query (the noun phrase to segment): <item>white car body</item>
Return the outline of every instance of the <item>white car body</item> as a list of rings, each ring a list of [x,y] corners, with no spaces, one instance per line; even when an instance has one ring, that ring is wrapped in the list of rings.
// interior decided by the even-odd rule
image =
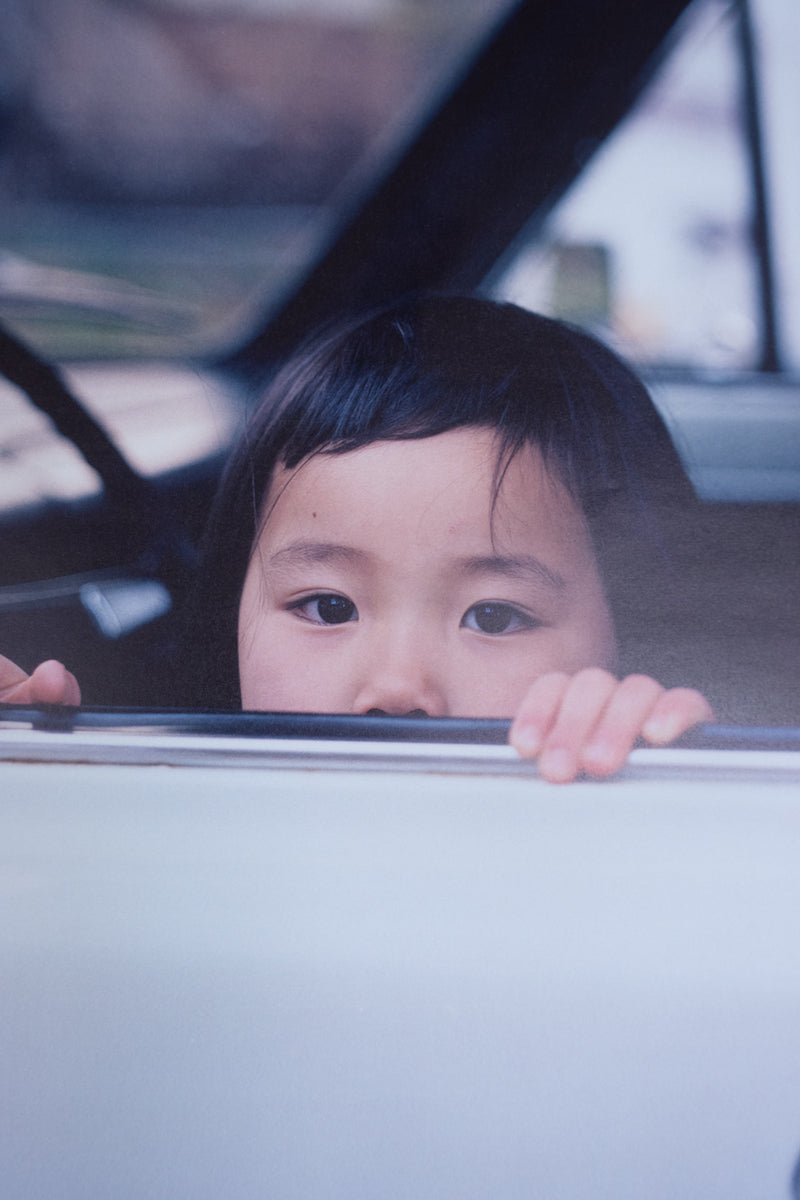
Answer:
[[[506,747],[398,745],[102,732],[47,733],[9,725],[0,734],[3,1001],[0,1028],[6,1110],[0,1168],[6,1200],[40,1197],[413,1197],[704,1198],[789,1200],[800,1145],[800,752],[640,750],[614,781],[551,787]]]

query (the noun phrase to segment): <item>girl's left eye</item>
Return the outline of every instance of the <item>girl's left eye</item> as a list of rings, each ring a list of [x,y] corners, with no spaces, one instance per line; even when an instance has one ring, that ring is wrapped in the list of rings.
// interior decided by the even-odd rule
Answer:
[[[536,620],[515,606],[505,602],[488,601],[475,604],[469,608],[462,619],[461,626],[484,633],[497,635],[518,632],[535,628],[538,624]]]
[[[355,604],[345,596],[333,593],[324,593],[308,597],[291,605],[291,610],[297,612],[306,619],[317,624],[326,625],[336,625],[359,619]]]

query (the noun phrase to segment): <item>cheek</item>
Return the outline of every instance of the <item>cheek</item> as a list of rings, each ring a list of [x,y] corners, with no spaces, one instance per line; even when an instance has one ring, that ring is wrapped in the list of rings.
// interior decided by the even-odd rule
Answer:
[[[588,667],[600,667],[613,672],[617,670],[618,656],[618,648],[613,620],[609,609],[604,600],[598,600],[597,605],[586,615],[582,624],[575,628],[570,644],[565,649],[570,659],[569,670],[573,672]]]
[[[348,683],[350,662],[340,640],[335,643],[323,641],[302,622],[287,615],[270,596],[258,564],[253,563],[247,573],[239,607],[238,624],[238,660],[242,708],[257,711],[331,712],[349,711]]]
[[[281,661],[285,651],[285,641],[276,635],[274,614],[269,612],[260,571],[254,569],[252,563],[246,577],[239,608],[238,623],[238,661],[242,704],[245,709],[267,709],[277,706],[279,698],[274,691],[285,671],[285,666]]]
[[[273,673],[273,664],[266,661],[261,649],[261,641],[252,625],[242,619],[240,614],[238,649],[239,676],[242,705],[244,709],[261,709],[269,707],[267,694],[268,683]]]
[[[264,611],[263,594],[259,572],[254,572],[252,561],[247,573],[239,602],[238,621],[238,654],[240,682],[244,683],[244,676],[251,661],[256,654],[264,619]]]
[[[542,631],[523,642],[510,638],[505,642],[476,644],[472,642],[452,664],[452,683],[455,702],[454,715],[481,717],[514,717],[531,685],[541,676],[553,672],[573,673],[588,667],[601,667],[615,673],[617,666],[617,646],[610,614],[606,606],[602,605],[571,624]]]
[[[297,691],[302,686],[301,673],[298,669],[298,659],[289,640],[272,636],[268,622],[260,622],[256,627],[241,621],[239,640],[239,670],[242,704],[245,709],[264,710],[291,710],[297,708]]]
[[[599,667],[615,673],[618,665],[618,653],[616,637],[612,617],[607,607],[603,603],[563,630],[552,646],[552,660],[546,670],[561,671],[571,674],[589,667]]]
[[[346,691],[347,671],[341,657],[316,653],[312,634],[298,622],[286,621],[281,614],[260,614],[252,620],[243,604],[240,611],[238,651],[242,708],[258,711],[335,712],[348,711]]]
[[[563,650],[553,638],[535,636],[523,641],[512,638],[487,641],[465,638],[448,661],[449,694],[452,702],[451,715],[484,718],[513,718],[529,688],[539,676],[553,670],[565,669]]]
[[[584,627],[585,631],[585,644],[582,648],[582,657],[586,660],[580,666],[595,666],[604,668],[614,673],[617,671],[619,656],[616,632],[612,615],[601,583],[598,577],[594,602],[586,616]]]
[[[619,648],[613,623],[609,614],[605,640],[602,646],[595,665],[603,667],[616,675],[619,669]]]

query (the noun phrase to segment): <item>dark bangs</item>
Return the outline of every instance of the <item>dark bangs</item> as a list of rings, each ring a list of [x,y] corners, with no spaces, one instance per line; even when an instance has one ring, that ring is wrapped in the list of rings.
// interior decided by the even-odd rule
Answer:
[[[438,297],[394,307],[319,341],[274,379],[251,434],[249,453],[261,496],[277,463],[293,468],[314,452],[343,453],[379,440],[422,438],[464,426],[495,428],[503,461],[527,443],[536,445],[589,516],[611,495],[624,492],[643,517],[659,496],[689,497],[688,484],[668,435],[641,382],[617,357],[583,332],[515,307],[472,298]]]

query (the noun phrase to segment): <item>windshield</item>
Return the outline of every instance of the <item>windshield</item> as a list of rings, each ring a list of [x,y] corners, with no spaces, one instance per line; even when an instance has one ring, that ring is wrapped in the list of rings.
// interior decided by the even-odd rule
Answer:
[[[0,242],[0,319],[48,358],[206,354],[227,348],[262,318],[302,271],[371,177],[398,153],[407,137],[497,19],[509,0],[303,0],[61,0],[24,0],[5,15],[0,32],[0,73],[2,77],[0,180],[3,232]]]

